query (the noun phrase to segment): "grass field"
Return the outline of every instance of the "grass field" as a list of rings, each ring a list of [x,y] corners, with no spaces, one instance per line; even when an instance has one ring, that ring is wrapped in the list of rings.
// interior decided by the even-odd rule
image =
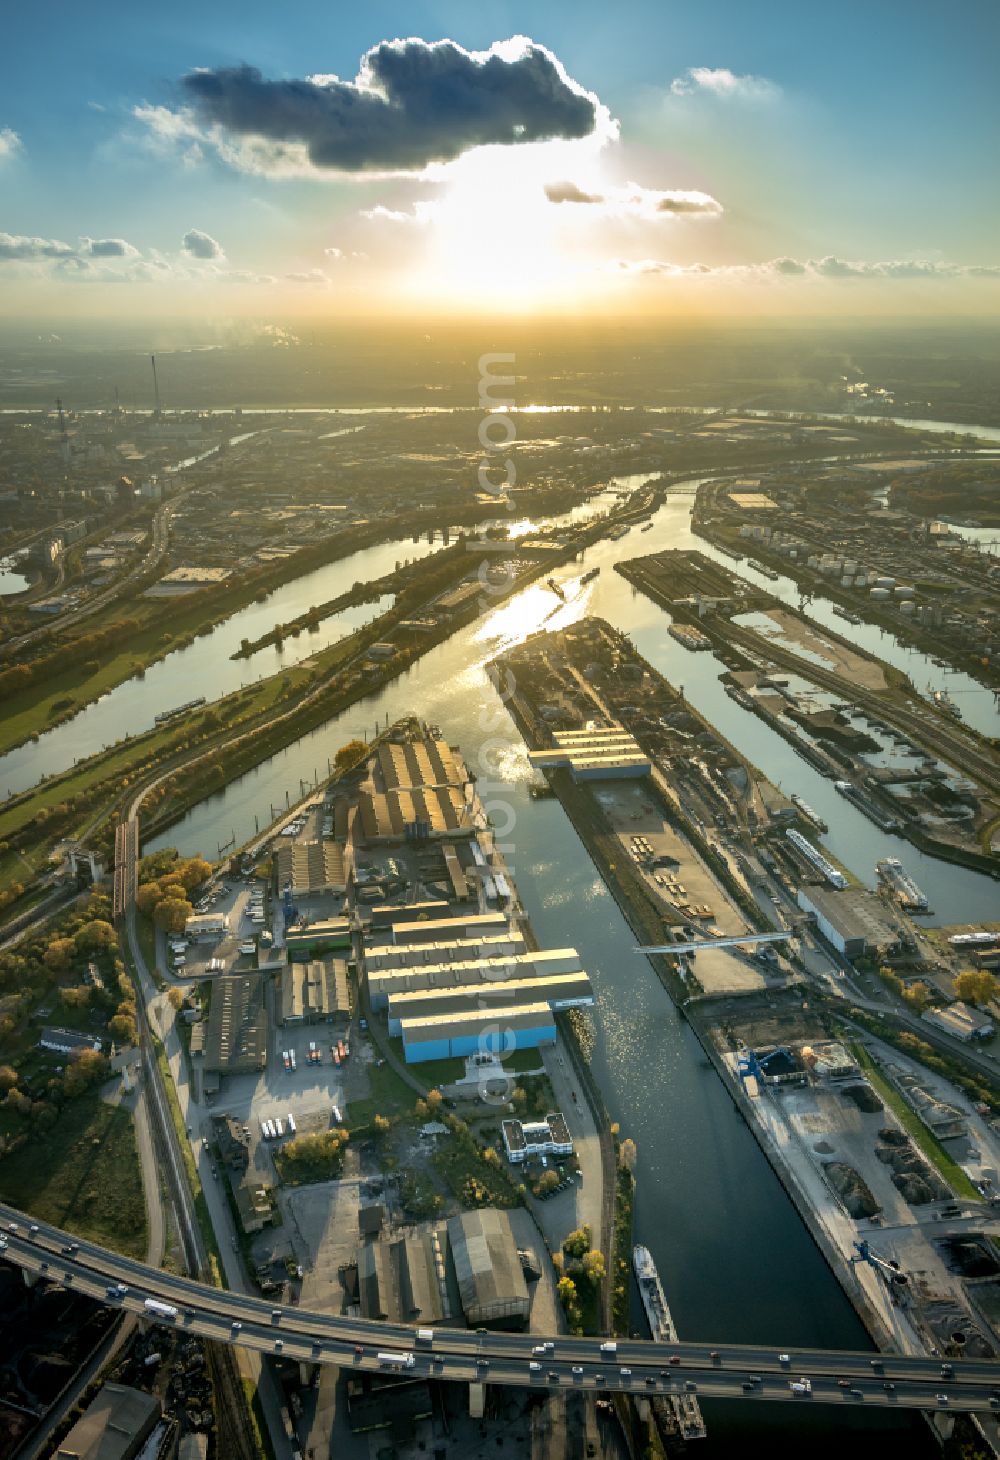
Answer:
[[[147,1226],[140,1168],[131,1113],[104,1103],[95,1089],[65,1104],[53,1129],[34,1131],[28,1144],[0,1161],[0,1193],[5,1201],[35,1216],[128,1255],[142,1259],[146,1254]]]
[[[920,1151],[957,1195],[978,1201],[983,1199],[965,1172],[949,1154],[929,1129],[910,1108],[902,1097],[882,1074],[866,1049],[860,1044],[852,1043],[851,1048],[870,1082],[886,1105],[890,1108]]]

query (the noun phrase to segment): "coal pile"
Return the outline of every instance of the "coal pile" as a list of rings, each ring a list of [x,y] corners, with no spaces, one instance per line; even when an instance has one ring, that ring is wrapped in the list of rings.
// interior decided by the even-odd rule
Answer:
[[[829,1162],[824,1165],[824,1171],[828,1180],[850,1216],[855,1219],[872,1217],[879,1209],[878,1204],[860,1174],[852,1167],[842,1162]]]

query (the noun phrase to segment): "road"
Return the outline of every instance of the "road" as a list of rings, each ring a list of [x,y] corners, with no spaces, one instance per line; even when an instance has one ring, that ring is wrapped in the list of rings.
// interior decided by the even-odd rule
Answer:
[[[413,1328],[271,1304],[248,1294],[221,1290],[150,1267],[31,1219],[0,1203],[0,1257],[119,1309],[150,1317],[144,1305],[148,1298],[169,1306],[171,1313],[152,1318],[217,1341],[231,1341],[254,1351],[364,1371],[387,1372],[391,1367],[379,1354],[414,1355],[402,1370],[411,1376],[470,1382],[477,1380],[512,1386],[575,1387],[588,1391],[677,1392],[692,1384],[699,1396],[856,1404],[967,1412],[1000,1410],[1000,1363],[975,1359],[953,1361],[945,1377],[940,1358],[864,1352],[799,1349],[786,1354],[756,1345],[619,1341],[613,1352],[602,1351],[600,1339],[559,1336],[551,1350],[540,1351],[525,1334],[437,1329],[430,1344],[418,1343]],[[793,1392],[789,1384],[805,1374],[814,1386],[808,1399]],[[122,1283],[125,1293],[109,1293],[109,1287]]]

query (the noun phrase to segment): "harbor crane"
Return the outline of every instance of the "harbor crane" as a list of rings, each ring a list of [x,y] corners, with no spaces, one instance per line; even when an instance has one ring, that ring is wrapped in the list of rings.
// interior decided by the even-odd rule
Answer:
[[[862,1262],[870,1266],[892,1287],[902,1288],[908,1284],[908,1276],[900,1270],[898,1262],[885,1259],[873,1252],[867,1240],[863,1239],[854,1243],[855,1253],[849,1260],[852,1266]]]

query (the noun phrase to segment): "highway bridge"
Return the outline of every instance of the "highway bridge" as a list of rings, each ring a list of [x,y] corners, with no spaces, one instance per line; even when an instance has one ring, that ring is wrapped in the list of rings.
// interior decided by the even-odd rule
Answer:
[[[379,1359],[380,1352],[414,1354],[406,1377],[638,1394],[697,1392],[698,1396],[807,1403],[859,1404],[951,1412],[1000,1411],[1000,1364],[995,1360],[949,1360],[867,1352],[768,1348],[738,1343],[658,1343],[620,1339],[614,1352],[602,1351],[601,1339],[557,1335],[543,1352],[544,1339],[534,1335],[436,1327],[431,1343],[418,1343],[415,1328],[270,1304],[265,1300],[167,1273],[80,1239],[0,1203],[0,1257],[21,1267],[29,1280],[41,1278],[84,1294],[110,1307],[150,1317],[144,1305],[149,1298],[177,1312],[151,1320],[220,1342],[233,1342],[266,1354],[372,1372],[391,1372]],[[794,1392],[790,1386],[805,1376],[811,1380],[811,1393]]]
[[[720,937],[638,947],[635,951],[648,954],[672,954],[677,955],[712,948],[723,948],[737,946],[771,944],[797,938],[799,933],[793,928],[763,933],[751,933],[727,935]]]

